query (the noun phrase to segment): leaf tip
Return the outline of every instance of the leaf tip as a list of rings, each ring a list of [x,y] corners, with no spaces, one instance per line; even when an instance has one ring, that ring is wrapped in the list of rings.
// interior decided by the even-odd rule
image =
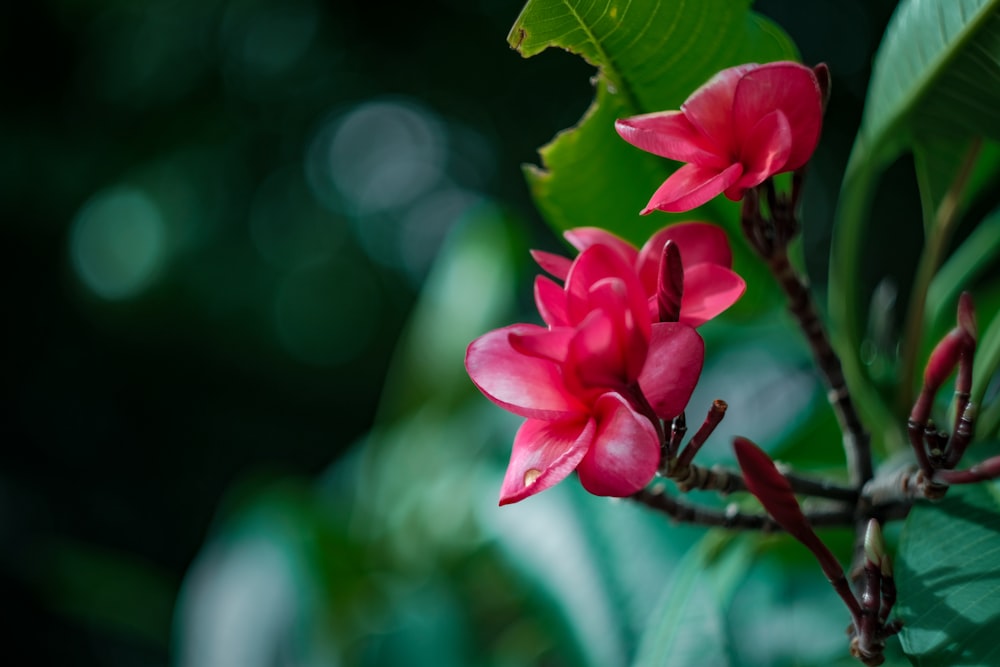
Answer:
[[[511,30],[508,36],[508,43],[511,49],[523,54],[521,51],[521,47],[527,35],[527,31],[519,25],[515,25]]]

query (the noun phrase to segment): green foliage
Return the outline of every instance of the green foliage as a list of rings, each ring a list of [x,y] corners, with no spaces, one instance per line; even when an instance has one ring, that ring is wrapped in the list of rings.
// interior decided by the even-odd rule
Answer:
[[[595,101],[577,126],[564,132],[541,150],[542,168],[529,167],[527,173],[536,204],[556,231],[579,226],[601,226],[639,243],[649,236],[651,225],[681,219],[704,218],[735,223],[738,208],[721,199],[685,216],[663,214],[649,222],[629,213],[639,211],[675,165],[630,146],[616,135],[613,122],[618,118],[679,107],[686,97],[720,69],[748,62],[763,62],[796,58],[795,46],[777,26],[748,10],[749,1],[712,0],[696,3],[675,3],[664,0],[639,0],[623,3],[612,0],[530,0],[507,37],[511,45],[528,58],[549,47],[559,47],[580,55],[597,68]]]
[[[981,406],[981,410],[977,424],[977,430],[981,437],[995,437],[1000,436],[1000,403],[994,395],[992,402],[984,405],[982,401],[991,380],[995,379],[1000,365],[1000,314],[995,314],[989,326],[982,335],[976,354],[976,365],[974,370],[972,400]],[[1000,313],[1000,309],[994,309],[994,313]]]
[[[671,585],[665,588],[662,599],[643,638],[634,667],[655,667],[666,664],[684,665],[709,664],[724,667],[731,664],[729,657],[733,650],[726,632],[724,610],[728,606],[735,588],[743,578],[750,563],[751,553],[745,542],[737,548],[726,549],[720,557],[712,559],[725,539],[719,533],[707,535],[695,548],[691,549],[674,571]]]
[[[905,624],[900,636],[905,651],[917,667],[991,666],[1000,662],[1000,647],[996,640],[996,623],[1000,613],[1000,577],[996,565],[997,555],[1000,551],[1000,489],[993,483],[953,488],[945,499],[938,504],[917,506],[907,519],[900,541],[897,574],[899,597],[896,614]]]
[[[910,403],[917,352],[924,341],[924,298],[937,267],[946,255],[948,242],[964,211],[984,192],[980,184],[995,181],[998,165],[991,142],[1000,138],[994,112],[1000,102],[1000,3],[995,0],[906,0],[898,6],[877,54],[862,125],[853,149],[842,188],[834,234],[830,281],[830,307],[839,349],[848,378],[872,424],[877,439],[891,448],[903,444],[899,418]],[[913,153],[923,212],[925,241],[914,288],[908,300],[911,313],[904,328],[905,336],[897,379],[891,386],[879,388],[861,358],[866,324],[863,317],[874,283],[883,278],[879,271],[881,249],[869,241],[876,193],[886,168],[906,150]],[[919,234],[919,227],[914,224],[909,234]],[[966,275],[956,276],[965,285]]]

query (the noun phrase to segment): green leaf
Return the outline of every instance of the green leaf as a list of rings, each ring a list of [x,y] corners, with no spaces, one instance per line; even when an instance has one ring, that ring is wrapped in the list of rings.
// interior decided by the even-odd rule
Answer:
[[[528,167],[528,179],[538,206],[555,230],[587,225],[602,226],[638,243],[646,239],[654,227],[636,214],[677,164],[637,150],[619,138],[612,125],[617,118],[678,107],[687,96],[719,70],[738,64],[796,58],[796,50],[786,35],[774,25],[749,11],[750,0],[706,0],[695,3],[676,3],[663,0],[530,0],[517,20],[507,40],[527,58],[549,47],[559,47],[580,55],[598,69],[596,100],[577,127],[562,133],[541,151],[543,168]],[[699,212],[685,213],[685,217],[736,221],[737,207],[720,198]],[[658,214],[657,226],[680,217]]]
[[[860,356],[869,286],[861,285],[859,267],[877,263],[884,248],[869,248],[865,232],[872,223],[871,209],[883,170],[906,149],[914,150],[925,218],[933,217],[966,154],[961,147],[974,137],[1000,137],[1000,124],[995,123],[995,110],[1000,103],[1000,0],[911,0],[900,3],[877,53],[862,125],[850,158],[840,198],[834,232],[830,284],[830,310],[835,326],[834,332],[848,378],[873,423],[876,434],[899,443],[901,434],[888,425],[894,421],[893,410],[871,385]],[[899,388],[908,393],[911,387]]]
[[[1000,137],[995,110],[1000,101],[1000,67],[995,57],[1000,47],[1000,2],[996,0],[910,0],[900,4],[888,27],[876,57],[866,106],[854,158],[875,158],[882,162],[892,159],[915,139],[926,137],[945,137],[959,140],[974,136]]]
[[[928,292],[926,313],[928,325],[939,325],[946,322],[945,328],[950,329],[955,324],[955,310],[959,295],[964,289],[968,289],[980,276],[996,265],[997,256],[1000,252],[1000,209],[986,217],[940,268],[934,279]]]
[[[720,546],[720,540],[729,539],[718,533],[711,533],[686,555],[673,571],[672,584],[667,588],[642,640],[634,667],[659,667],[667,664],[682,667],[689,665],[708,665],[729,667],[735,664],[733,658],[734,647],[729,645],[723,611],[737,586],[750,565],[752,551],[747,540],[740,540],[736,545],[727,545],[718,558],[713,559]]]
[[[1000,571],[996,566],[1000,549],[1000,490],[994,484],[953,487],[943,501],[934,505],[922,504],[914,508],[905,523],[901,537],[897,565],[898,602],[895,614],[905,623],[900,637],[904,650],[917,667],[995,665],[1000,661],[1000,644],[996,641],[1000,626]]]

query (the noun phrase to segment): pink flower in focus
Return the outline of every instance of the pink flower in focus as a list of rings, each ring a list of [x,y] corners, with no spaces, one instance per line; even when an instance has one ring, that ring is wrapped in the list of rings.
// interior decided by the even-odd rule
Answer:
[[[773,175],[797,169],[809,160],[818,142],[822,122],[823,92],[814,70],[794,62],[775,62],[762,65],[746,64],[721,71],[692,94],[681,106],[681,110],[650,113],[616,121],[616,130],[627,142],[656,155],[687,163],[668,178],[655,193],[642,213],[646,214],[656,209],[671,212],[688,211],[723,193],[733,201],[741,199],[745,190],[760,184]]]
[[[660,435],[655,420],[672,418],[683,410],[697,381],[703,363],[704,343],[692,327],[679,323],[651,323],[645,291],[632,267],[608,245],[595,245],[583,251],[567,268],[564,288],[549,282],[564,295],[557,305],[559,313],[547,313],[559,322],[548,327],[520,323],[487,333],[469,344],[465,364],[472,381],[492,402],[527,419],[516,434],[511,457],[501,491],[500,505],[516,502],[556,484],[576,469],[584,488],[597,495],[628,496],[644,487],[655,474],[660,459]]]
[[[696,327],[725,311],[741,297],[746,287],[745,281],[732,270],[732,254],[725,232],[718,226],[702,222],[689,222],[666,226],[657,232],[639,249],[614,234],[599,228],[578,228],[565,231],[565,238],[580,251],[596,245],[604,245],[616,252],[637,275],[646,295],[651,319],[658,320],[657,294],[659,289],[659,266],[666,241],[673,241],[679,248],[683,269],[683,291],[679,322]],[[546,323],[550,325],[561,324],[560,314],[564,308],[561,303],[565,298],[562,288],[544,276],[536,278],[536,303]],[[566,279],[571,263],[569,259],[549,253],[534,251],[533,255],[541,267],[557,278]]]

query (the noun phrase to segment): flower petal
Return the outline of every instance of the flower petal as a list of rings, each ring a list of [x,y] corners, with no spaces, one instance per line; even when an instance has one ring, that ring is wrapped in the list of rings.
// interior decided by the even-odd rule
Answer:
[[[746,137],[763,117],[774,110],[780,110],[786,118],[791,129],[792,146],[784,171],[793,170],[803,165],[811,156],[818,142],[821,130],[823,109],[822,91],[813,70],[798,63],[782,61],[761,65],[741,78],[737,85],[733,101],[733,122],[740,137]]]
[[[727,154],[695,127],[681,111],[667,111],[640,115],[616,121],[615,128],[621,137],[631,144],[652,154],[682,162],[688,162],[721,169],[731,162]]]
[[[639,253],[637,264],[637,271],[647,294],[652,295],[656,289],[662,250],[667,240],[673,241],[677,244],[683,266],[690,267],[706,262],[730,268],[732,264],[732,252],[725,231],[719,226],[704,222],[689,222],[669,225],[656,232],[643,246]]]
[[[474,383],[488,398],[498,405],[516,414],[531,418],[553,420],[587,413],[586,407],[568,391],[564,384],[560,367],[554,362],[520,353],[510,343],[510,334],[527,334],[546,329],[532,324],[516,324],[489,332],[473,341],[468,347],[465,363],[467,372]]]
[[[591,301],[591,288],[598,282],[606,278],[616,278],[623,282],[629,310],[637,318],[636,324],[643,333],[648,335],[649,325],[645,292],[632,264],[626,261],[619,253],[607,246],[598,244],[588,247],[575,260],[566,281],[567,303],[567,311],[569,322],[574,325],[580,323],[589,313],[594,306]]]
[[[564,236],[577,250],[581,252],[593,245],[605,245],[619,253],[630,265],[635,263],[637,255],[636,249],[633,245],[616,235],[606,230],[595,227],[582,227],[568,230],[564,232]]]
[[[686,270],[684,276],[685,289],[682,296],[680,322],[694,327],[698,326],[722,313],[736,302],[746,290],[746,283],[739,275],[727,268],[715,264],[703,263]]]
[[[597,422],[597,432],[591,445],[577,467],[581,483],[587,491],[596,495],[622,497],[629,496],[643,488],[654,476],[659,465],[660,453],[659,439],[654,425],[644,416],[635,411],[620,394],[608,393],[599,397],[595,405],[594,415]]]
[[[571,259],[556,254],[538,250],[531,250],[530,254],[536,262],[543,270],[560,280],[565,280],[571,265]]]
[[[565,362],[568,355],[570,342],[577,333],[574,329],[567,327],[559,327],[549,330],[542,329],[526,333],[513,332],[509,334],[509,341],[514,350],[525,355],[546,359],[561,364]]]
[[[586,417],[578,420],[563,420],[551,422],[529,419],[519,429],[515,437],[511,456],[502,486],[499,505],[511,504],[551,487],[568,476],[587,452],[596,431],[596,425],[593,419]]]
[[[567,295],[563,288],[544,276],[538,275],[535,280],[534,293],[536,306],[544,322],[551,327],[568,325],[567,306]]]
[[[681,413],[687,404],[700,376],[704,359],[704,342],[694,328],[682,323],[655,323],[652,328],[652,335],[645,365],[639,378],[640,387],[657,415],[663,419],[671,419]]]
[[[766,115],[759,121],[745,138],[741,149],[740,160],[745,170],[735,185],[744,189],[758,185],[771,176],[785,171],[792,144],[791,130],[785,115],[777,110]],[[742,193],[735,198],[741,197]]]
[[[654,210],[670,212],[684,212],[700,206],[722,193],[737,181],[742,173],[742,166],[737,163],[729,166],[720,172],[719,170],[690,164],[684,165],[671,175],[656,191],[645,208],[641,213],[645,215]]]
[[[616,388],[628,386],[636,380],[644,364],[648,346],[648,332],[641,329],[630,312],[624,282],[616,278],[606,278],[594,285],[590,293],[592,310],[578,328],[570,343],[566,366],[579,381],[581,388]],[[642,307],[644,312],[647,305],[643,302]]]
[[[626,386],[625,359],[622,342],[617,339],[614,323],[608,313],[601,310],[593,310],[584,321],[579,325],[571,342],[566,365],[567,371],[579,384],[579,393],[595,387],[606,388],[617,388]]]
[[[745,74],[756,69],[758,65],[751,63],[726,69],[718,73],[694,92],[681,106],[681,110],[694,127],[713,140],[718,154],[732,156],[736,147],[735,143],[737,136],[734,130],[732,116],[734,98],[738,83]]]

